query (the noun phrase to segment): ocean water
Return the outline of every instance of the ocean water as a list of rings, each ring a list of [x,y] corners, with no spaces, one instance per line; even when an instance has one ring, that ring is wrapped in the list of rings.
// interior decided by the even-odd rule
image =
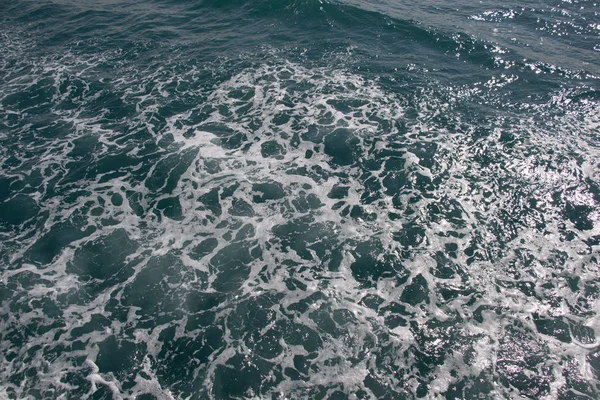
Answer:
[[[600,4],[595,0],[492,1],[320,0],[0,0],[0,399],[600,399]]]

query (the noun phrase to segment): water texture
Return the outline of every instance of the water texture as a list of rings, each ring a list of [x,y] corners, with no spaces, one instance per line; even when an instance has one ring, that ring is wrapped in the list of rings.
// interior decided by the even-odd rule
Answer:
[[[490,2],[259,0],[0,1],[0,399],[471,399],[475,398],[598,399],[600,395],[600,3],[582,0]]]

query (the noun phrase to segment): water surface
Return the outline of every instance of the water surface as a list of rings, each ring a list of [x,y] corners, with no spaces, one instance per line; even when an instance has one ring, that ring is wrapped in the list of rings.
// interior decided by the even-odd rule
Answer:
[[[410,399],[507,398],[594,399],[600,397],[600,101],[600,5],[592,1],[512,1],[500,7],[494,2],[258,0],[0,1],[0,398],[273,399]]]

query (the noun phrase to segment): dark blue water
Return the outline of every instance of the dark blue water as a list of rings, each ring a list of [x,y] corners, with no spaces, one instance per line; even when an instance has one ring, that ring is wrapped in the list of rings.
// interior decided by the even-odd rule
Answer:
[[[594,1],[432,2],[385,1],[247,0],[56,1],[0,0],[0,399],[451,399],[496,398],[597,399],[600,395],[600,4]]]

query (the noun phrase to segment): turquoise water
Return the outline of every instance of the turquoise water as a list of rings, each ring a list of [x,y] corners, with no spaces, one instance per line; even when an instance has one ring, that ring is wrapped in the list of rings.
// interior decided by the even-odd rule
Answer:
[[[599,399],[600,393],[600,4],[590,1],[438,2],[376,1],[230,1],[154,0],[148,1],[0,0],[0,399],[449,399],[496,398]]]

